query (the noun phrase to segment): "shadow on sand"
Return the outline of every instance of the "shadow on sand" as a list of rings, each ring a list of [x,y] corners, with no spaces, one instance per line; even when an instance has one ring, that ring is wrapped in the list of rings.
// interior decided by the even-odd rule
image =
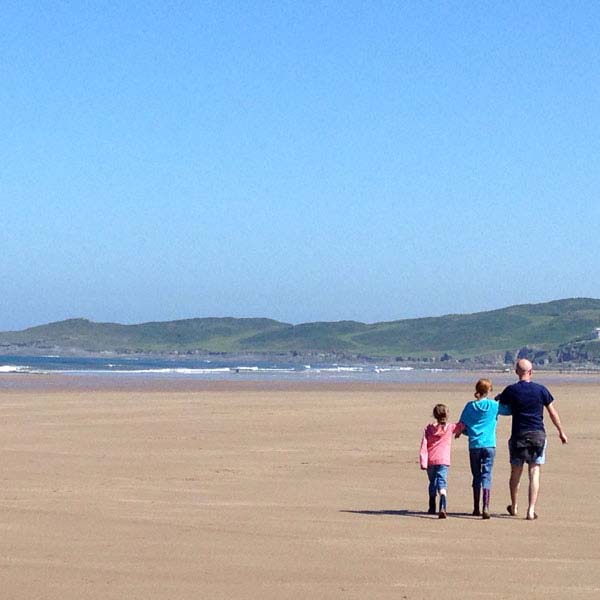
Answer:
[[[395,510],[388,509],[378,510],[353,510],[345,509],[338,512],[363,515],[378,516],[394,516],[409,517],[427,519],[438,519],[438,514],[430,514],[425,511],[418,511],[405,509]],[[482,520],[481,517],[474,516],[470,513],[462,512],[447,512],[448,518],[457,518],[473,520]],[[507,514],[491,514],[492,518],[514,518]]]

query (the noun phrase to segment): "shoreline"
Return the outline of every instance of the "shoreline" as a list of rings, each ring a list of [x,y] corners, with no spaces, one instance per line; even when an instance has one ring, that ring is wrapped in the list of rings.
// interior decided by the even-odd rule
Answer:
[[[379,367],[403,370],[425,371],[430,370],[466,372],[480,369],[496,372],[512,371],[512,364],[492,360],[486,362],[485,357],[470,356],[460,360],[447,360],[423,357],[419,360],[396,360],[393,356],[349,355],[332,352],[284,353],[270,352],[260,353],[254,352],[244,353],[212,352],[193,354],[182,352],[124,352],[103,351],[95,352],[78,349],[73,351],[37,352],[32,347],[26,351],[20,348],[10,351],[5,347],[0,354],[0,365],[7,359],[32,359],[99,360],[151,361],[162,360],[167,364],[172,363],[191,364],[195,363],[218,364],[231,364],[233,369],[235,364],[270,363],[300,367],[307,364],[324,365],[337,365],[341,367],[361,367],[375,368]],[[562,363],[534,364],[536,371],[551,372],[573,372],[600,373],[600,363],[571,361]]]
[[[106,391],[189,392],[230,391],[234,392],[253,391],[286,391],[346,390],[381,391],[438,389],[445,386],[470,391],[475,381],[481,377],[492,378],[496,390],[517,380],[513,373],[497,373],[483,369],[473,371],[450,371],[431,373],[419,380],[412,379],[398,380],[323,377],[319,378],[263,378],[252,375],[238,375],[226,378],[145,375],[141,374],[111,373],[4,373],[0,374],[0,393],[42,391],[59,393],[65,391]],[[534,381],[560,387],[574,385],[587,387],[600,386],[600,374],[578,373],[565,373],[535,370]]]

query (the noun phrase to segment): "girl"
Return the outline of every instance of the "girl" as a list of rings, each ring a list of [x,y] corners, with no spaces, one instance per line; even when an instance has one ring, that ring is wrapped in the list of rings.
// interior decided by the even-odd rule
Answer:
[[[460,422],[464,427],[464,432],[469,438],[469,454],[472,477],[474,516],[480,516],[484,519],[490,519],[489,508],[493,466],[496,448],[496,428],[499,411],[503,414],[509,414],[507,408],[503,407],[496,401],[488,398],[488,394],[493,391],[492,382],[488,379],[479,379],[476,384],[474,396],[475,400],[467,403],[462,412]],[[483,490],[483,502],[482,509],[480,512],[480,501],[482,488]]]
[[[436,514],[436,499],[438,492],[440,496],[439,505],[439,519],[446,518],[447,496],[447,476],[450,463],[451,444],[453,435],[459,436],[464,426],[460,423],[448,423],[449,410],[445,404],[438,404],[433,408],[433,413],[436,423],[429,424],[424,430],[421,443],[420,458],[421,469],[426,470],[429,480],[429,514]]]

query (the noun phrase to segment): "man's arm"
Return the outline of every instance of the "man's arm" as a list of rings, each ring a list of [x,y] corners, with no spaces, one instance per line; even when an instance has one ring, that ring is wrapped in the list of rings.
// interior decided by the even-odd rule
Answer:
[[[505,389],[500,394],[496,395],[494,399],[499,403],[498,414],[504,416],[511,416],[512,412],[511,405],[507,401],[504,395]]]
[[[568,438],[562,427],[559,415],[557,410],[554,406],[554,402],[545,406],[551,419],[558,432],[560,440],[564,444],[568,443]]]
[[[512,415],[512,411],[510,406],[506,404],[499,403],[498,410],[498,414],[504,416],[508,416]]]

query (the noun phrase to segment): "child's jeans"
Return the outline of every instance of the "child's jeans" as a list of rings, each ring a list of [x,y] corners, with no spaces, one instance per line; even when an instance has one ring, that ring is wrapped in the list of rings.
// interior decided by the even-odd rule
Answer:
[[[470,465],[473,478],[472,487],[476,489],[483,487],[485,489],[491,489],[492,477],[492,472],[496,449],[495,447],[490,447],[486,448],[474,448],[469,450]]]
[[[429,496],[435,496],[439,490],[447,488],[447,483],[448,465],[434,465],[427,467],[427,473],[429,480]]]

